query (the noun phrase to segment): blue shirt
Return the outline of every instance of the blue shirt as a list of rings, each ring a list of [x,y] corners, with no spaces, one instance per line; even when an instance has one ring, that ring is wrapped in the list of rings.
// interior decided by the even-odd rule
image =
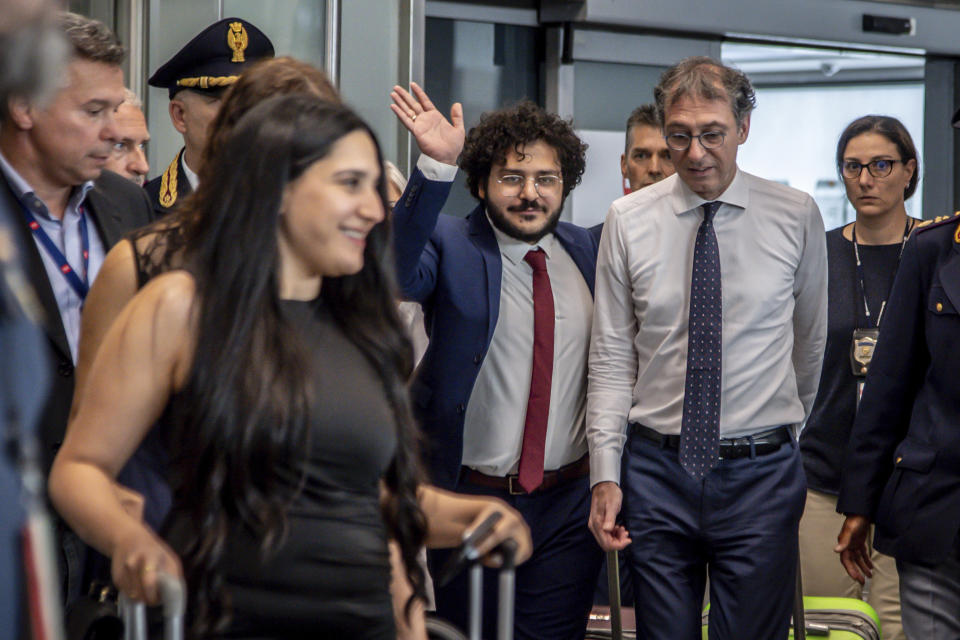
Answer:
[[[82,280],[86,275],[86,282],[91,285],[104,261],[105,249],[92,218],[87,219],[89,234],[89,255],[87,273],[83,274],[82,243],[80,227],[81,216],[80,209],[88,193],[93,187],[93,182],[89,181],[73,189],[64,212],[63,219],[58,219],[50,215],[48,207],[36,195],[33,189],[8,162],[0,153],[0,167],[15,196],[34,216],[43,230],[63,254]],[[73,362],[77,361],[81,316],[83,301],[61,272],[58,264],[34,236],[35,243],[42,260],[60,312],[61,320],[70,349]],[[19,212],[10,212],[13,216]]]

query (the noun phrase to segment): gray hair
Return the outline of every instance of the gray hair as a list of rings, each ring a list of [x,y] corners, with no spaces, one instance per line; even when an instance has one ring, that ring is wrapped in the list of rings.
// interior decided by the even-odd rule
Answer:
[[[705,56],[697,56],[684,59],[664,72],[654,90],[654,95],[660,121],[664,122],[666,109],[674,104],[681,97],[690,96],[707,100],[724,100],[728,102],[739,127],[756,106],[756,97],[751,82],[743,72]]]
[[[119,67],[125,58],[126,52],[114,33],[104,23],[82,15],[70,12],[62,12],[59,16],[59,25],[72,48],[75,57],[93,62],[97,62]]]
[[[143,104],[139,97],[131,90],[128,88],[124,88],[124,99],[122,104],[127,104],[136,108],[142,110]]]

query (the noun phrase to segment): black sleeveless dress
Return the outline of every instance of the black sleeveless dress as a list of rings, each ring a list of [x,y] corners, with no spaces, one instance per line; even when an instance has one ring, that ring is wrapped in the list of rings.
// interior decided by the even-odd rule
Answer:
[[[305,638],[395,639],[395,633],[389,587],[390,574],[387,534],[379,506],[379,483],[393,459],[396,446],[395,420],[378,373],[360,351],[340,330],[329,311],[319,302],[283,301],[284,311],[311,347],[315,377],[311,440],[304,485],[297,491],[288,514],[289,534],[282,546],[267,558],[262,557],[260,540],[245,527],[237,523],[228,536],[222,567],[232,606],[232,621],[222,637],[254,639]],[[190,528],[177,513],[175,504],[169,530],[173,547],[178,549],[177,538]],[[300,475],[288,469],[291,479]]]

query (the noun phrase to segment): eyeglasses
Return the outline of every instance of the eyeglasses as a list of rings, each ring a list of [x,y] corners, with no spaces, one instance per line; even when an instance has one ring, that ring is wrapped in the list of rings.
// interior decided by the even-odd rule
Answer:
[[[707,131],[695,136],[683,133],[671,133],[665,136],[666,143],[669,148],[676,151],[683,151],[689,148],[694,138],[698,140],[701,146],[706,149],[712,149],[720,147],[724,142],[726,133],[722,131]]]
[[[557,195],[563,183],[562,177],[557,175],[549,174],[534,176],[529,177],[517,174],[507,174],[494,179],[500,186],[500,190],[503,196],[514,197],[521,194],[528,180],[533,180],[536,192],[541,196]]]
[[[844,161],[840,167],[842,176],[846,179],[851,180],[859,179],[862,173],[863,168],[866,167],[870,175],[876,178],[882,178],[890,175],[895,164],[903,161],[892,159],[877,159],[865,164],[855,161]]]

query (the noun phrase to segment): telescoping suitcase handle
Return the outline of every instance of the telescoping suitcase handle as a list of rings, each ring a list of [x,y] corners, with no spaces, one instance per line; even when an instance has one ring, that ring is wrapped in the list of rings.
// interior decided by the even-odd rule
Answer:
[[[184,616],[186,605],[186,591],[184,583],[179,579],[161,571],[157,576],[163,610],[164,628],[164,640],[183,640]],[[119,599],[119,609],[124,631],[124,640],[147,640],[146,606],[143,602],[130,600],[125,594],[121,593]]]
[[[515,593],[515,559],[518,546],[514,540],[508,539],[501,543],[497,548],[503,559],[499,575],[498,606],[497,640],[513,640]],[[469,576],[469,640],[482,640],[482,594],[483,568],[478,557],[472,561]]]

